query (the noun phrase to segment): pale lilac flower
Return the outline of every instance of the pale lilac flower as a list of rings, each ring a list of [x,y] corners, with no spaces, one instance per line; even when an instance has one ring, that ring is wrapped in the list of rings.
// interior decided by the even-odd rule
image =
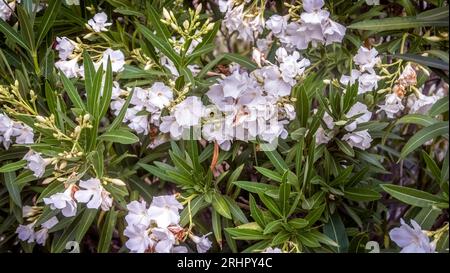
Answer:
[[[283,253],[283,252],[280,248],[276,247],[272,248],[273,247],[269,247],[265,249],[262,253]]]
[[[78,64],[78,60],[79,59],[75,58],[71,60],[60,60],[56,62],[55,63],[55,67],[60,70],[68,78],[72,78],[77,77],[77,76],[82,74],[80,68]]]
[[[120,72],[124,69],[125,61],[125,57],[122,51],[120,50],[113,50],[109,48],[103,52],[102,62],[104,71],[105,70],[106,70],[108,62],[108,58],[110,59],[112,71],[115,72]]]
[[[155,82],[150,89],[150,91],[148,95],[149,102],[161,110],[165,107],[169,106],[173,99],[173,94],[172,89],[165,85],[164,83],[160,82]]]
[[[401,226],[393,229],[388,233],[392,241],[394,241],[398,246],[402,248],[401,253],[435,253],[435,245],[430,242],[429,238],[415,221],[411,219],[412,229],[409,225],[408,226],[402,218],[401,221]]]
[[[11,2],[7,0],[6,1],[2,0],[1,2],[0,0],[0,20],[6,21],[9,20],[9,19],[13,13],[16,5],[15,1],[11,1]]]
[[[183,208],[183,206],[176,199],[174,195],[168,195],[162,196],[154,197],[150,206],[148,210],[148,214],[151,220],[155,222],[157,226],[162,228],[166,228],[170,225],[177,225],[180,219],[179,210]]]
[[[35,239],[34,227],[34,223],[31,223],[27,225],[19,225],[16,230],[17,235],[18,233],[18,238],[23,241],[27,241],[29,243],[33,243]]]
[[[42,228],[34,234],[36,243],[41,245],[45,245],[45,243],[48,237],[48,231],[58,223],[58,219],[54,216],[48,220],[41,225]]]
[[[72,191],[73,185],[71,185],[63,192],[54,194],[48,198],[43,198],[44,202],[46,205],[50,205],[50,209],[54,210],[55,209],[60,209],[62,213],[65,217],[71,217],[76,215],[77,208],[77,204],[76,202],[72,197]]]
[[[378,105],[380,109],[376,113],[383,111],[385,112],[387,117],[390,118],[394,118],[395,115],[400,112],[405,108],[402,102],[402,99],[395,94],[396,93],[392,93],[385,96],[385,103],[381,105]]]
[[[409,108],[409,113],[412,114],[425,114],[429,111],[432,106],[439,98],[438,96],[434,95],[428,96],[421,93],[416,93],[418,94],[412,94],[408,97],[407,101],[407,105]]]
[[[0,143],[4,142],[3,143],[4,149],[8,149],[11,143],[12,143],[11,136],[13,136],[14,130],[14,123],[7,115],[0,113]]]
[[[79,185],[81,189],[75,192],[74,196],[77,201],[83,203],[87,203],[87,208],[93,209],[97,209],[102,205],[102,210],[107,211],[111,206],[112,199],[110,201],[109,193],[105,190],[101,184],[100,180],[96,178],[92,178],[87,180],[80,180]]]
[[[133,253],[143,253],[153,245],[151,240],[149,236],[149,233],[147,229],[147,226],[138,224],[137,225],[132,225],[127,226],[127,227],[124,231],[124,236],[128,237],[129,238],[125,244],[128,249]]]
[[[362,150],[365,150],[369,148],[372,141],[372,139],[370,135],[367,130],[363,130],[361,131],[356,131],[345,134],[342,138],[342,140],[346,141],[350,146],[350,147],[354,147],[358,148]]]
[[[351,118],[356,116],[359,115],[354,121],[344,127],[348,131],[354,131],[357,127],[358,124],[370,121],[372,114],[368,109],[366,105],[362,103],[358,102],[356,102],[345,115],[347,118]]]
[[[174,107],[173,115],[175,118],[177,123],[181,126],[187,128],[191,126],[195,126],[200,125],[200,121],[203,111],[204,107],[199,97],[193,96],[189,96],[184,100],[180,103]]]
[[[112,25],[112,23],[107,23],[108,18],[105,12],[101,12],[96,14],[95,15],[92,19],[88,20],[88,24],[92,29],[95,32],[109,31],[105,28]]]
[[[34,176],[38,178],[40,178],[44,175],[46,166],[50,163],[49,160],[42,158],[40,153],[37,153],[32,150],[30,150],[24,157],[23,159],[27,161],[27,164],[25,168],[30,170],[32,171]]]
[[[17,144],[30,144],[34,143],[34,133],[32,128],[25,124],[15,123],[13,127],[13,134],[16,138],[15,141]]]
[[[207,237],[212,233],[208,233],[208,234],[201,236],[201,237],[193,235],[190,235],[191,240],[196,244],[197,252],[200,253],[205,253],[211,248],[212,244],[212,243]]]
[[[75,47],[72,41],[66,37],[56,37],[56,41],[57,43],[55,47],[59,54],[59,58],[62,60],[67,60],[72,53],[75,48]]]
[[[370,73],[375,73],[373,69],[375,65],[379,63],[381,61],[379,57],[378,56],[378,52],[375,48],[369,49],[363,46],[361,46],[356,54],[353,59],[354,63],[359,66],[361,72],[367,71]]]
[[[126,222],[130,225],[142,225],[147,226],[150,224],[151,220],[150,216],[148,214],[148,210],[146,206],[146,202],[144,201],[139,202],[137,201],[132,201],[127,205],[128,213],[125,217]]]

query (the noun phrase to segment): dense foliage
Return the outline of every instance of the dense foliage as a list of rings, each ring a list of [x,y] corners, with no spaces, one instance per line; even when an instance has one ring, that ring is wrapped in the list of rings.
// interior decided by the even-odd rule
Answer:
[[[448,252],[449,161],[448,146],[448,2],[439,0],[365,0],[341,1],[207,0],[203,1],[85,0],[0,0],[0,252],[65,252],[76,246],[83,252],[284,252]]]

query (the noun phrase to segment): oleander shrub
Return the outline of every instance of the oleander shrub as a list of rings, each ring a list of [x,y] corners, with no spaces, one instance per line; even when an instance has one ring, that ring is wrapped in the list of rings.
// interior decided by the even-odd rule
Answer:
[[[203,0],[184,1],[142,0],[0,0],[0,252],[156,252],[160,253],[211,252],[448,252],[449,217],[448,90],[448,2],[440,0],[354,0],[350,1],[324,0]]]

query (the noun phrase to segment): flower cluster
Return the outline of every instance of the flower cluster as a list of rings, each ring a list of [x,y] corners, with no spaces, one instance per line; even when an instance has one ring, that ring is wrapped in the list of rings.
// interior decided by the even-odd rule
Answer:
[[[109,59],[113,72],[118,72],[122,71],[125,64],[125,56],[121,50],[115,50],[108,48],[99,54],[97,49],[82,43],[82,41],[78,38],[76,42],[66,37],[57,37],[56,40],[55,48],[58,52],[59,60],[55,63],[55,67],[61,71],[67,78],[84,77],[84,68],[83,64],[79,64],[82,59],[83,50],[91,50],[95,53],[97,53],[96,56],[90,56],[97,60],[93,63],[97,70],[101,65],[105,70]],[[104,12],[96,14],[92,19],[89,20],[87,25],[94,33],[103,31],[107,31],[106,27],[111,25],[111,23],[106,23],[107,19],[107,15]],[[103,49],[103,47],[99,47],[99,49]]]
[[[34,143],[34,136],[33,129],[27,125],[20,122],[16,122],[9,118],[6,114],[0,113],[0,144],[2,144],[5,149],[8,149],[12,143],[21,144],[30,144]],[[14,136],[14,140],[12,139]]]
[[[19,239],[28,243],[36,242],[37,244],[44,245],[48,237],[49,230],[55,226],[59,222],[56,216],[51,217],[51,218],[40,225],[41,228],[35,232],[35,227],[36,221],[26,225],[19,225],[16,230]],[[25,211],[28,207],[25,206],[23,209]]]
[[[357,130],[357,126],[362,123],[367,122],[372,118],[372,114],[364,103],[356,102],[344,116],[350,121],[343,127],[347,132],[342,138],[342,140],[346,141],[351,147],[355,147],[364,150],[369,148],[372,141],[371,137],[367,130]],[[324,125],[325,123],[326,128],[323,128],[321,125],[316,132],[316,144],[326,144],[334,137],[335,131],[334,132],[335,123],[330,115],[326,111],[322,118]]]
[[[202,253],[208,251],[212,244],[206,236],[199,237],[192,234],[179,225],[180,217],[179,210],[183,208],[182,204],[177,201],[174,195],[160,196],[154,197],[148,209],[145,201],[133,201],[127,205],[128,213],[125,218],[127,226],[123,234],[129,238],[125,244],[130,251],[136,253],[152,252],[157,253],[184,253],[188,252],[188,248],[179,244],[185,241],[188,236],[196,244],[197,252]]]
[[[358,51],[357,55],[355,55],[353,59],[354,63],[358,66],[358,69],[352,69],[350,76],[344,75],[340,77],[340,82],[345,85],[353,85],[357,80],[358,84],[358,94],[362,94],[378,89],[378,84],[379,76],[375,72],[374,67],[381,62],[380,57],[378,57],[378,52],[375,48],[369,49],[363,46],[361,46]]]
[[[340,44],[345,34],[346,28],[340,24],[330,19],[330,13],[327,11],[322,9],[325,4],[323,0],[309,0],[307,1],[303,1],[303,6],[304,12],[301,13],[299,20],[289,22],[289,16],[274,15],[270,17],[265,26],[272,31],[273,35],[289,48],[294,48],[301,50],[308,48],[309,44],[310,44],[314,47],[321,44],[328,45],[336,42]]]
[[[92,209],[98,209],[100,206],[103,211],[108,211],[112,205],[113,200],[112,199],[109,192],[104,189],[99,179],[95,178],[91,178],[91,179],[79,181],[79,187],[74,184],[69,185],[64,192],[59,192],[54,194],[47,198],[43,199],[45,204],[50,206],[52,210],[58,209],[66,217],[71,217],[76,215],[77,211],[77,202],[82,203],[86,203],[86,207]]]

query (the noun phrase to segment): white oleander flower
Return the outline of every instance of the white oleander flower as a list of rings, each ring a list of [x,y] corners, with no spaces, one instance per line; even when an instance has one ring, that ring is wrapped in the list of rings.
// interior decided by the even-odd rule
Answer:
[[[59,54],[59,58],[62,60],[67,60],[72,53],[75,48],[75,47],[72,41],[66,37],[56,37],[56,41],[57,43],[55,47]]]
[[[150,237],[154,242],[154,252],[157,253],[171,253],[173,248],[176,241],[175,237],[171,231],[166,228],[158,227],[157,228],[153,228]]]
[[[60,60],[56,62],[55,63],[55,67],[61,71],[68,78],[73,78],[83,74],[78,64],[78,60],[79,59],[75,58],[71,60]]]
[[[342,75],[340,79],[340,83],[347,86],[348,85],[353,85],[359,78],[361,74],[358,70],[352,68],[351,73],[349,76],[345,75]]]
[[[92,29],[95,33],[96,32],[108,31],[107,27],[112,25],[112,23],[107,23],[108,18],[105,12],[101,12],[96,14],[95,15],[92,19],[88,20],[88,24]]]
[[[233,0],[218,0],[218,4],[220,12],[224,13],[228,11],[229,10],[231,10],[234,4],[233,5]]]
[[[22,158],[27,161],[27,164],[25,168],[30,170],[32,171],[34,176],[38,178],[40,178],[44,175],[46,166],[50,163],[49,160],[42,158],[40,153],[37,153],[31,150]]]
[[[361,94],[375,90],[378,88],[378,81],[379,77],[374,73],[364,73],[359,76],[358,94]]]
[[[356,54],[353,59],[354,63],[359,66],[361,72],[367,71],[372,74],[375,73],[373,68],[376,64],[380,63],[381,60],[378,56],[378,52],[375,48],[369,49],[363,46],[361,46]]]
[[[401,218],[401,226],[393,229],[388,233],[392,241],[394,241],[398,246],[402,248],[401,253],[435,253],[435,244],[430,242],[429,237],[422,230],[419,224],[411,219],[412,228]]]
[[[169,106],[173,99],[173,93],[170,87],[166,86],[164,83],[160,82],[155,82],[150,89],[150,91],[148,95],[149,102],[161,110],[165,107]]]
[[[55,209],[60,209],[62,213],[65,217],[71,217],[76,215],[77,208],[77,204],[76,202],[72,197],[72,191],[73,185],[71,185],[63,192],[54,194],[48,198],[43,198],[44,202],[46,205],[50,205],[50,209],[54,210]]]
[[[208,233],[208,234],[201,236],[201,237],[193,235],[190,235],[190,239],[196,244],[196,248],[198,253],[205,253],[212,247],[212,243],[207,237],[212,233]]]
[[[112,204],[112,200],[109,196],[109,192],[106,191],[101,184],[100,180],[96,178],[92,178],[87,180],[80,180],[79,185],[81,189],[75,192],[74,196],[77,201],[83,203],[87,203],[87,208],[93,209],[97,209],[101,206],[102,210],[107,211],[109,210]]]
[[[286,29],[288,24],[288,19],[286,16],[282,16],[275,14],[273,15],[272,15],[266,23],[266,28],[272,31],[273,34],[277,37],[284,35]]]
[[[27,225],[19,225],[16,230],[17,235],[18,233],[18,238],[23,241],[27,241],[29,243],[33,243],[35,239],[34,224],[35,223],[31,223]]]
[[[327,45],[334,43],[341,43],[344,37],[346,32],[346,28],[342,25],[338,23],[331,20],[327,20],[324,30],[323,29],[323,34],[326,42],[324,43]]]
[[[361,150],[365,150],[369,148],[372,141],[372,139],[370,135],[367,130],[363,130],[361,131],[356,131],[349,133],[345,134],[342,139],[343,140],[347,142],[351,147],[355,147],[361,149]]]
[[[128,108],[125,115],[125,120],[129,122],[128,127],[130,128],[137,133],[147,135],[148,133],[149,122],[148,119],[148,115],[139,115],[137,114],[141,111],[136,107],[134,108]]]
[[[350,132],[350,131],[354,131],[357,127],[358,124],[370,121],[372,114],[368,109],[366,105],[362,103],[358,102],[356,102],[345,115],[347,118],[351,118],[358,115],[362,115],[358,117],[355,120],[349,124],[345,126],[345,129]]]
[[[137,201],[132,201],[127,205],[128,213],[125,218],[126,221],[128,225],[142,225],[146,226],[150,225],[151,219],[148,213],[148,210],[146,206],[146,202],[144,201],[139,202]]]
[[[170,133],[171,138],[175,140],[179,140],[183,133],[183,127],[177,123],[175,117],[170,115],[171,116],[165,116],[161,117],[162,122],[161,122],[159,126],[159,130],[163,133]]]
[[[65,3],[68,5],[80,5],[80,0],[65,0]]]
[[[376,5],[380,5],[380,0],[365,0],[366,4],[369,5],[373,5],[371,6]]]
[[[32,128],[25,124],[15,123],[13,127],[13,136],[15,136],[16,137],[15,142],[18,144],[30,144],[34,143],[34,133]]]
[[[128,249],[133,253],[143,253],[147,251],[153,245],[152,241],[149,236],[149,233],[147,229],[147,226],[138,224],[134,224],[132,225],[128,225],[127,227],[124,231],[124,236],[128,237],[129,238],[126,242],[125,244]]]
[[[418,94],[412,94],[408,97],[407,101],[407,105],[409,108],[409,113],[412,114],[425,114],[429,111],[432,106],[439,98],[438,96],[434,95],[428,96],[421,93],[416,93]]]
[[[167,195],[165,196],[160,196],[154,197],[150,206],[148,210],[148,214],[151,220],[156,223],[158,227],[166,228],[170,225],[177,225],[180,219],[179,210],[183,208],[183,206],[176,199],[174,195]]]
[[[283,253],[283,252],[280,248],[274,247],[276,248],[269,247],[265,249],[262,253]]]
[[[402,99],[395,94],[396,93],[392,93],[385,96],[385,103],[381,105],[378,105],[380,109],[376,113],[383,111],[385,112],[387,117],[390,118],[394,118],[395,115],[400,112],[405,108],[402,102]]]
[[[108,62],[108,58],[110,59],[112,71],[115,72],[120,72],[124,69],[125,61],[125,57],[122,51],[120,50],[112,50],[110,47],[103,52],[102,63],[103,65],[103,69],[106,70]]]
[[[15,8],[15,1],[11,1],[11,2],[7,0],[6,1],[2,0],[1,2],[0,0],[0,19],[4,21],[10,20],[9,19],[13,13]]]
[[[11,137],[14,133],[14,123],[7,115],[0,113],[0,143],[3,143],[4,149],[8,149],[12,142]]]
[[[180,103],[174,107],[173,114],[177,123],[181,126],[187,128],[194,126],[200,125],[200,120],[203,113],[203,109],[204,107],[199,97],[193,96],[189,96],[184,100]]]
[[[56,216],[54,216],[52,217],[41,225],[42,228],[34,234],[35,240],[37,244],[44,245],[48,237],[48,231],[58,223],[58,218],[57,220]]]

